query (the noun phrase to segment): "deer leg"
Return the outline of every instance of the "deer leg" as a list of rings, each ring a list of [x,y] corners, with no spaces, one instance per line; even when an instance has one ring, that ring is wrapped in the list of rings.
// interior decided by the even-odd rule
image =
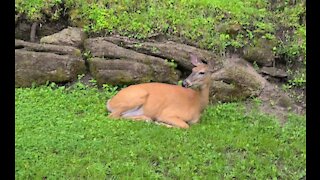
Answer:
[[[145,121],[149,122],[153,120],[151,118],[144,115],[139,115],[137,116],[131,116],[125,117],[125,118],[136,121]]]
[[[142,107],[137,108],[133,109],[132,109],[128,111],[120,113],[122,112],[120,111],[113,112],[108,116],[111,118],[123,118],[132,120],[137,121],[145,121],[149,122],[152,121],[152,118],[149,117],[144,115],[143,112]]]
[[[181,119],[177,117],[164,117],[157,119],[157,120],[161,122],[170,125],[168,126],[172,125],[173,127],[184,128],[184,129],[189,128],[189,126],[186,122]]]
[[[107,116],[110,118],[114,118],[114,119],[122,117],[121,116],[121,112],[123,111],[119,110],[121,111],[116,111],[112,112]]]
[[[168,127],[168,128],[172,128],[174,126],[161,122],[154,121],[155,124]]]
[[[139,116],[143,115],[143,109],[142,107],[144,103],[145,103],[147,98],[147,94],[144,94],[144,95],[136,97],[135,99],[126,99],[126,101],[123,101],[119,103],[115,103],[113,106],[111,100],[108,100],[106,106],[108,111],[111,112],[108,117],[113,118],[129,117],[134,116]]]

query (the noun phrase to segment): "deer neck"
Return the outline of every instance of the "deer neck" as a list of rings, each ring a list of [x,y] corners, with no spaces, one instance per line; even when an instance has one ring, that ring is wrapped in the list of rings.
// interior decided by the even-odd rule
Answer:
[[[208,83],[204,85],[197,91],[197,92],[199,96],[200,102],[199,100],[200,104],[200,111],[203,111],[208,104],[209,102],[209,90],[210,84]]]

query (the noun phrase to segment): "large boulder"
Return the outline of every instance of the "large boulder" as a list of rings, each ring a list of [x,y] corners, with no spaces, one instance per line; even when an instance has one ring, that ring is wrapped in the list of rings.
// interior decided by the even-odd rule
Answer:
[[[25,21],[20,21],[22,22],[18,22],[15,27],[15,38],[21,39],[24,40],[30,40],[31,25],[32,24]]]
[[[105,40],[105,38],[91,38],[84,41],[84,48],[91,53],[92,57],[98,57],[89,60],[90,71],[99,84],[108,83],[116,83],[115,79],[119,80],[118,84],[132,84],[140,82],[148,82],[153,81],[171,83],[176,83],[179,79],[181,73],[171,65],[164,60],[164,59],[144,54],[128,49],[124,48]],[[120,74],[117,76],[124,76],[122,77],[116,77],[116,71]],[[139,71],[142,75],[137,75]]]
[[[16,40],[15,61],[15,87],[29,87],[33,84],[39,85],[44,84],[49,81],[60,83],[72,81],[76,78],[78,74],[83,74],[86,68],[84,60],[81,58],[81,54],[80,50],[72,47],[64,47],[52,45],[42,45],[34,43],[30,43],[19,40]]]
[[[169,60],[174,60],[182,69],[190,71],[194,67],[190,61],[190,53],[195,54],[198,58],[214,67],[218,66],[219,69],[221,67],[217,65],[222,64],[222,59],[217,56],[211,52],[206,50],[200,49],[196,47],[192,46],[171,41],[158,42],[154,41],[146,42],[142,42],[124,37],[118,36],[110,36],[105,38],[105,40],[109,41],[123,47],[129,48],[142,53],[158,57]]]
[[[249,47],[244,50],[244,58],[248,61],[254,63],[255,61],[258,65],[263,66],[272,66],[272,64],[274,61],[274,55],[273,51],[262,47]]]
[[[27,42],[22,40],[16,39],[15,40],[15,49],[21,49],[30,51],[41,52],[49,52],[61,55],[70,55],[74,56],[81,57],[81,51],[78,49],[74,47],[68,46],[63,46],[46,44],[42,44]]]
[[[132,61],[128,59],[121,59],[117,60],[111,59],[108,60],[100,58],[93,58],[88,61],[90,69],[91,75],[96,79],[98,84],[101,85],[105,83],[116,85],[122,84],[123,85],[144,83],[146,82],[162,80],[155,76],[151,67],[143,63]]]
[[[254,62],[261,66],[272,66],[272,65],[275,61],[275,55],[272,48],[276,46],[276,41],[272,40],[269,40],[261,38],[259,39],[257,39],[252,46],[247,46],[249,47],[244,48],[243,54],[243,58],[248,61],[252,63],[254,63]]]
[[[234,101],[243,100],[249,97],[255,97],[259,95],[266,84],[266,80],[259,74],[258,74],[250,64],[244,60],[240,58],[234,57],[230,57],[225,59],[224,63],[224,67],[217,72],[212,75],[212,85],[210,95],[210,101],[214,103],[218,101],[225,102],[229,102]]]
[[[63,45],[68,46],[81,47],[85,38],[86,38],[86,35],[81,28],[71,27],[67,27],[69,28],[66,28],[61,31],[51,35],[43,37],[40,39],[40,43],[47,44]]]
[[[281,69],[280,69],[273,67],[263,67],[258,71],[262,74],[263,74],[277,78],[286,78],[288,77],[288,73]]]

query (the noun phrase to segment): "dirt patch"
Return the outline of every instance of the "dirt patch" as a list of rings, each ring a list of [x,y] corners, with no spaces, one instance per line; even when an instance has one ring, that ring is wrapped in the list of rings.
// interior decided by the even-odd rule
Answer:
[[[267,83],[265,87],[257,98],[257,99],[262,102],[258,106],[258,110],[267,114],[276,116],[279,120],[281,125],[283,125],[286,123],[287,119],[289,113],[295,113],[300,115],[304,115],[306,111],[306,107],[301,105],[302,104],[296,102],[291,98],[289,94],[281,90],[278,86],[278,85],[270,83]],[[257,104],[252,99],[248,99],[245,103],[248,113],[256,108],[257,108]]]

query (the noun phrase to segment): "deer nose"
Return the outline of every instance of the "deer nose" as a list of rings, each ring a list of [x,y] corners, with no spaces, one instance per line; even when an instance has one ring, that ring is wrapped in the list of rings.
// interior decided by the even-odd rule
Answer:
[[[187,88],[191,86],[191,82],[186,79],[186,81],[185,79],[182,83],[182,86]]]

